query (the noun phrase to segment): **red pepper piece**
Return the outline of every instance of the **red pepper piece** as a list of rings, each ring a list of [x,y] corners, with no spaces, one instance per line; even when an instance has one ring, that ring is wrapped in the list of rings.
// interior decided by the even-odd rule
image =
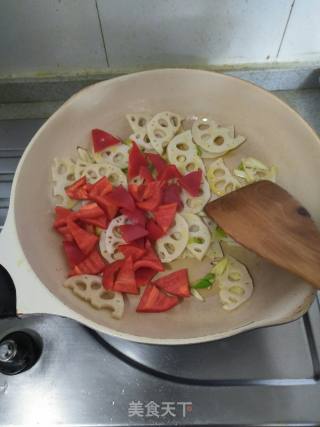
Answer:
[[[88,255],[93,249],[98,241],[98,237],[84,230],[74,222],[71,220],[69,221],[68,222],[68,228],[70,233],[74,239],[79,248],[84,254]]]
[[[133,142],[129,153],[128,168],[128,176],[129,180],[133,178],[138,175],[139,175],[140,168],[143,166],[147,167],[148,165],[146,160],[144,156],[135,142]]]
[[[135,273],[136,284],[138,287],[143,286],[149,284],[152,279],[157,273],[157,271],[152,270],[154,269],[146,268],[139,268]]]
[[[145,199],[141,202],[138,202],[137,205],[140,208],[144,210],[151,211],[155,210],[161,203],[162,199],[163,187],[161,182],[159,181],[154,181],[147,184],[144,193],[143,198]]]
[[[110,146],[121,143],[120,139],[115,137],[109,133],[106,132],[100,129],[93,129],[91,132],[94,152],[100,152]]]
[[[124,256],[126,258],[130,256],[132,257],[133,261],[135,261],[143,257],[146,252],[147,251],[143,248],[139,247],[134,244],[127,244],[123,245],[119,245],[118,248],[118,249]]]
[[[57,226],[56,231],[63,236],[64,241],[66,241],[73,242],[74,240],[71,234],[67,225],[63,225],[65,226],[58,227]]]
[[[119,270],[123,264],[123,260],[118,260],[110,264],[106,265],[105,266],[103,272],[103,277],[102,282],[105,289],[109,290],[113,290],[114,283],[116,274]]]
[[[119,185],[119,186],[115,188],[106,196],[106,200],[112,205],[116,206],[119,208],[124,208],[130,210],[128,211],[133,211],[135,208],[135,204],[133,199],[130,193],[121,185]]]
[[[152,285],[148,285],[145,290],[136,309],[137,312],[148,313],[154,313],[168,311],[179,303],[178,297],[174,296],[168,295],[159,290],[156,286]]]
[[[179,179],[183,176],[181,174],[175,165],[169,163],[160,175],[158,179],[161,181],[169,181],[173,179]]]
[[[151,173],[147,167],[145,166],[141,166],[139,172],[139,176],[144,179],[145,182],[148,183],[154,180]]]
[[[108,222],[104,212],[97,204],[98,203],[88,203],[80,208],[78,212],[75,213],[75,218],[80,219],[82,223],[96,226],[102,228],[106,228]]]
[[[70,210],[60,206],[56,206],[55,209],[55,220],[53,225],[55,229],[63,226],[67,224],[67,219],[72,213],[73,215],[73,211]]]
[[[201,169],[198,169],[198,171],[194,171],[189,173],[190,174],[185,175],[180,178],[180,184],[190,195],[194,197],[199,196],[201,183],[202,173]]]
[[[73,199],[78,200],[87,200],[88,198],[88,185],[86,179],[86,177],[84,176],[69,186],[65,187],[65,191],[68,196]]]
[[[141,249],[145,249],[145,238],[141,238],[136,240],[132,243],[130,244],[134,244],[137,247]]]
[[[105,266],[105,262],[98,251],[97,250],[93,250],[84,260],[75,266],[74,267],[69,274],[69,276],[77,275],[82,274],[94,274],[92,275],[98,274],[102,272]]]
[[[129,184],[128,188],[130,193],[136,201],[140,201],[139,202],[143,200],[143,197],[146,187],[144,184],[139,185],[137,184]]]
[[[157,222],[164,232],[167,232],[172,225],[174,221],[177,209],[177,204],[175,203],[170,203],[172,204],[160,205],[154,213],[154,218],[156,222]]]
[[[86,218],[81,220],[81,222],[85,224],[94,226],[98,227],[102,229],[106,229],[108,225],[109,221],[107,220],[105,215],[102,216],[94,218]]]
[[[125,293],[138,294],[138,289],[136,283],[135,276],[133,268],[133,261],[132,256],[125,259],[122,266],[118,273],[112,290]]]
[[[148,160],[155,168],[157,172],[157,176],[161,175],[165,169],[166,169],[167,165],[166,161],[158,154],[151,153],[147,153],[146,156]]]
[[[95,218],[100,217],[104,215],[104,211],[96,204],[98,203],[88,203],[84,205],[75,213],[77,214],[77,218],[82,219]]]
[[[151,243],[147,240],[145,245],[146,253],[143,258],[139,260],[134,263],[134,269],[135,271],[141,268],[150,268],[154,270],[155,271],[161,271],[165,270],[160,260],[153,249]]]
[[[95,201],[101,208],[102,209],[109,220],[113,219],[116,215],[118,211],[118,207],[114,205],[110,204],[108,200],[106,200],[106,196],[95,196],[90,198]]]
[[[124,225],[120,225],[119,227],[122,238],[128,243],[146,236],[148,232],[144,227],[138,224],[126,224]]]
[[[121,214],[125,215],[131,220],[133,224],[139,224],[145,227],[146,221],[146,217],[144,211],[141,210],[137,208],[136,208],[132,211],[130,211],[126,209],[121,209]]]
[[[110,181],[108,180],[106,176],[104,176],[97,181],[93,184],[92,184],[90,189],[89,192],[89,199],[96,196],[103,196],[111,192],[112,190],[112,185]]]
[[[190,297],[190,289],[189,284],[188,273],[187,269],[182,269],[177,271],[176,271],[161,277],[152,283],[156,286],[171,294],[182,297]]]
[[[147,221],[146,228],[148,232],[148,236],[151,241],[155,241],[162,237],[165,233],[163,230],[154,220],[151,219]]]
[[[163,194],[163,203],[166,204],[173,203],[177,203],[177,210],[179,211],[183,208],[183,204],[181,200],[180,193],[181,195],[181,187],[177,184],[172,183],[172,184],[167,185],[164,189]]]
[[[95,229],[94,225],[85,223],[83,222],[82,221],[79,225],[86,231],[91,234],[95,234]]]
[[[86,257],[86,256],[78,247],[74,242],[66,241],[64,241],[63,244],[64,251],[66,255],[70,268],[72,268],[76,265],[80,264]]]

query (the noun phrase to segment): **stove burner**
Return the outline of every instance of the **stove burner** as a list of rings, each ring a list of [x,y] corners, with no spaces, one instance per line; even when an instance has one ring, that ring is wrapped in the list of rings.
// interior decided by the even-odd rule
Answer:
[[[40,340],[40,338],[31,332],[16,331],[6,336],[0,341],[0,373],[7,375],[15,375],[29,369],[39,360],[42,350],[42,346]]]

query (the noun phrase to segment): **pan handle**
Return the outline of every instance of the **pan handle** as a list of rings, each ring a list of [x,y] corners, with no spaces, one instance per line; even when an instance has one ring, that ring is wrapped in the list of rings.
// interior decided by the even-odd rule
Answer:
[[[2,318],[15,317],[17,313],[16,304],[16,290],[12,279],[10,275],[6,269],[0,263],[0,319]]]
[[[42,350],[42,343],[41,338],[29,332],[23,331],[15,331],[0,339],[0,373],[6,375],[15,375],[31,368],[39,360]],[[17,316],[16,303],[16,291],[15,286],[11,277],[7,270],[0,264],[0,319],[8,318]]]
[[[28,314],[48,314],[66,317],[77,321],[91,328],[99,330],[104,333],[110,333],[112,330],[93,321],[82,315],[76,311],[71,309],[50,292],[44,284],[39,279],[29,264],[20,246],[13,218],[13,214],[9,207],[9,211],[5,225],[0,235],[0,262],[5,267],[4,282],[8,284],[8,271],[13,279],[9,278],[10,288],[9,295],[11,295],[11,311],[7,308],[13,315]],[[14,294],[16,292],[16,313],[13,309]],[[8,285],[5,290],[8,292]]]
[[[30,266],[19,244],[12,213],[9,208],[9,211],[5,225],[0,235],[0,260],[1,266],[0,275],[0,317],[8,317],[7,313],[14,316],[17,314],[53,314],[72,318],[76,318],[77,314],[67,307],[42,284]],[[2,311],[4,316],[1,316]],[[2,292],[4,296],[2,299]]]

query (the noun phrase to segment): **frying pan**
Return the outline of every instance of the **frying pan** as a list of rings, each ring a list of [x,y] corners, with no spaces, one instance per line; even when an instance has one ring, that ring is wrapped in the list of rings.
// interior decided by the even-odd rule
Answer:
[[[96,310],[62,286],[67,270],[61,247],[61,239],[52,231],[51,164],[54,157],[73,156],[78,145],[89,146],[91,128],[101,128],[125,138],[131,133],[125,118],[126,113],[147,110],[155,113],[166,110],[177,112],[183,116],[211,116],[221,125],[234,125],[237,133],[247,137],[247,142],[226,157],[226,164],[231,167],[237,165],[242,157],[249,155],[279,167],[278,183],[294,195],[310,212],[318,225],[320,221],[320,201],[318,190],[320,179],[320,144],[315,133],[298,114],[273,95],[251,84],[235,78],[207,71],[180,69],[167,69],[137,73],[102,82],[86,88],[73,96],[44,124],[32,139],[21,159],[13,183],[8,216],[0,240],[0,262],[10,272],[16,287],[18,313],[46,313],[69,317],[101,332],[138,342],[160,344],[187,344],[216,340],[258,327],[278,324],[294,320],[306,312],[314,298],[315,291],[300,279],[270,264],[242,248],[232,247],[226,251],[246,263],[253,277],[255,288],[252,298],[236,310],[229,312],[223,310],[216,295],[209,295],[204,303],[190,297],[170,312],[158,314],[136,314],[135,309],[138,299],[134,296],[126,299],[125,316],[120,320],[112,319],[108,310]],[[192,279],[204,275],[208,265],[187,259],[179,263],[188,268]]]

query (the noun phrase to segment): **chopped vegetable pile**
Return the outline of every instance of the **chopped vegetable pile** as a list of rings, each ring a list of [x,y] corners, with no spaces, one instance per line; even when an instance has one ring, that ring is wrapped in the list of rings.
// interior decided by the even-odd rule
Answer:
[[[270,167],[251,157],[242,159],[237,168],[231,171],[221,157],[246,141],[244,137],[236,135],[233,127],[221,127],[212,120],[205,118],[194,120],[190,129],[178,114],[163,111],[153,116],[148,113],[127,114],[127,119],[133,132],[129,139],[123,140],[101,129],[92,129],[91,134],[92,148],[77,147],[77,158],[54,159],[52,170],[55,209],[54,230],[62,236],[62,247],[69,266],[69,276],[64,286],[97,309],[108,308],[115,319],[121,319],[125,310],[124,294],[142,294],[135,311],[142,313],[156,313],[170,310],[191,295],[201,301],[205,301],[202,291],[216,286],[223,310],[233,310],[249,299],[253,291],[252,280],[245,266],[230,256],[224,256],[221,244],[228,245],[236,244],[225,232],[205,215],[203,209],[207,202],[247,184],[262,179],[275,180],[276,170],[274,166]],[[168,272],[168,267],[175,259],[192,257],[201,262],[205,257],[210,259],[212,267],[205,276],[190,285],[188,270],[184,268]]]

